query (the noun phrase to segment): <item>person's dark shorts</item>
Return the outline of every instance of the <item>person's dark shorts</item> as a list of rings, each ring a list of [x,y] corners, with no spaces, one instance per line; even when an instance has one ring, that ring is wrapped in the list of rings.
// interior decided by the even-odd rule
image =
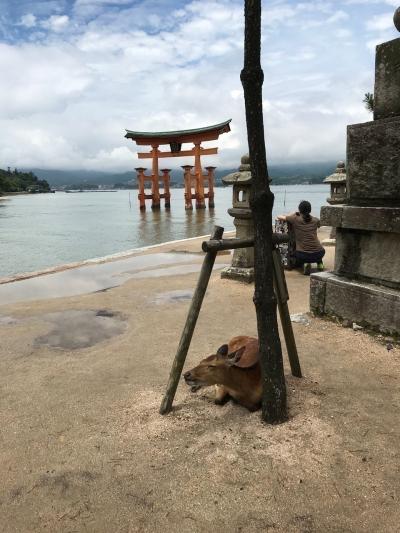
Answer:
[[[322,249],[316,252],[307,252],[297,251],[295,252],[296,260],[296,264],[297,266],[301,266],[306,263],[317,263],[321,262],[325,254],[325,250],[323,247]]]

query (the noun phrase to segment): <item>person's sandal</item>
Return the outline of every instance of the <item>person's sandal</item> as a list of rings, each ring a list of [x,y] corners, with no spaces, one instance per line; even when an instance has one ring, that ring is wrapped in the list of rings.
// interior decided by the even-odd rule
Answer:
[[[305,263],[303,268],[303,272],[305,276],[306,274],[308,277],[311,273],[311,264],[309,263]]]

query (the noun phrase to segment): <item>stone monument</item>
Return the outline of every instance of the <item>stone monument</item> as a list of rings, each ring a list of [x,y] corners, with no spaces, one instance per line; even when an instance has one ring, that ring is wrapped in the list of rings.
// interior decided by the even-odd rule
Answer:
[[[346,205],[332,205],[321,208],[321,224],[336,227],[336,253],[334,271],[311,275],[310,309],[317,313],[337,316],[385,333],[400,334],[400,37],[377,46],[376,53],[374,101],[374,121],[347,126],[347,194]],[[394,18],[395,27],[400,30],[400,9],[397,9]]]
[[[222,178],[223,183],[227,185],[233,185],[233,207],[228,209],[228,213],[234,218],[234,224],[236,228],[236,238],[241,239],[245,239],[254,238],[254,228],[252,214],[250,207],[250,197],[252,177],[250,167],[250,162],[248,154],[241,157],[241,164],[237,172],[232,173]],[[254,281],[254,247],[235,249],[233,254],[232,265],[222,270],[221,277],[251,283]]]

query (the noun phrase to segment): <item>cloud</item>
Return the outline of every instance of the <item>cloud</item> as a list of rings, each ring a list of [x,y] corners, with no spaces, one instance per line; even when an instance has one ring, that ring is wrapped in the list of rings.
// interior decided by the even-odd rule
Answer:
[[[27,45],[17,47],[0,43],[0,70],[6,74],[0,85],[0,101],[7,104],[2,107],[0,119],[10,119],[20,116],[25,117],[28,125],[34,115],[40,113],[55,113],[53,120],[57,121],[57,113],[65,110],[90,85],[90,69],[81,62],[78,57],[74,56],[68,47],[62,48],[55,46]]]
[[[242,154],[248,151],[247,144],[243,92],[239,76],[243,65],[243,6],[240,0],[138,0],[132,1],[80,0],[73,2],[51,2],[53,9],[46,11],[43,2],[26,2],[15,15],[15,26],[7,25],[7,30],[21,32],[17,40],[0,43],[0,69],[5,74],[0,85],[0,129],[8,132],[0,144],[0,166],[93,169],[115,171],[132,169],[139,164],[136,145],[124,138],[124,129],[164,131],[205,126],[232,118],[232,131],[219,139],[219,156],[205,159],[206,164],[232,168],[237,167]],[[387,12],[387,4],[375,5],[373,13],[366,10],[355,19],[353,10],[362,10],[342,0],[301,2],[276,0],[267,3],[263,15],[262,61],[265,77],[263,92],[268,157],[274,161],[338,159],[344,156],[347,124],[370,119],[362,103],[363,94],[373,87],[373,54],[366,49],[364,34],[358,29]],[[173,168],[187,161],[173,159],[164,163]]]
[[[41,26],[52,31],[57,32],[63,31],[68,24],[69,22],[69,17],[66,15],[52,15],[46,20],[41,22]]]
[[[374,16],[371,20],[368,20],[366,24],[366,28],[371,31],[381,31],[393,28],[393,14],[394,13],[390,12],[379,15]]]
[[[284,4],[266,8],[262,19],[265,26],[273,27],[277,24],[286,24],[292,21],[296,15],[296,9],[288,4]]]
[[[326,22],[329,23],[334,23],[350,19],[348,14],[342,10],[338,10],[329,17],[328,18]]]
[[[25,26],[27,28],[31,28],[35,26],[36,26],[36,20],[37,22],[36,16],[31,13],[25,15],[23,15],[20,20],[20,24],[21,26]]]
[[[133,3],[132,0],[76,0],[75,5],[75,7],[78,7],[88,5],[100,6],[103,5],[112,5],[121,6],[131,4]]]
[[[361,4],[368,5],[383,5],[381,4],[389,5],[394,7],[398,7],[398,0],[343,0],[344,4],[349,5],[363,5]]]

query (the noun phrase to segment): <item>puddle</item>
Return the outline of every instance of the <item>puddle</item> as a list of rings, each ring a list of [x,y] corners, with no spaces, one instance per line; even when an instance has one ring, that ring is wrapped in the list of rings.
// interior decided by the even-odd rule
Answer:
[[[193,289],[187,289],[185,290],[175,290],[156,294],[155,298],[151,300],[153,303],[160,304],[176,303],[178,302],[191,300],[193,295],[194,291]]]
[[[35,345],[40,346],[44,345],[69,351],[87,348],[121,334],[125,331],[127,326],[124,321],[124,318],[118,313],[114,313],[108,310],[70,310],[42,315],[40,319],[49,322],[53,325],[53,328],[48,334],[35,338]]]
[[[136,256],[100,264],[88,265],[55,273],[22,280],[0,285],[0,306],[19,302],[80,295],[106,290],[120,285],[132,278],[141,279],[184,274],[199,271],[201,267],[202,257],[195,254],[156,253],[146,255]],[[221,268],[226,265],[219,265],[214,268]]]
[[[19,321],[14,318],[9,316],[0,316],[0,326],[3,325],[12,325],[17,323]]]
[[[140,279],[157,278],[165,276],[183,275],[190,273],[199,272],[201,268],[201,264],[197,264],[181,265],[177,265],[169,267],[141,271],[130,276],[135,279]],[[222,264],[218,264],[214,266],[214,270],[223,268],[229,265]]]

